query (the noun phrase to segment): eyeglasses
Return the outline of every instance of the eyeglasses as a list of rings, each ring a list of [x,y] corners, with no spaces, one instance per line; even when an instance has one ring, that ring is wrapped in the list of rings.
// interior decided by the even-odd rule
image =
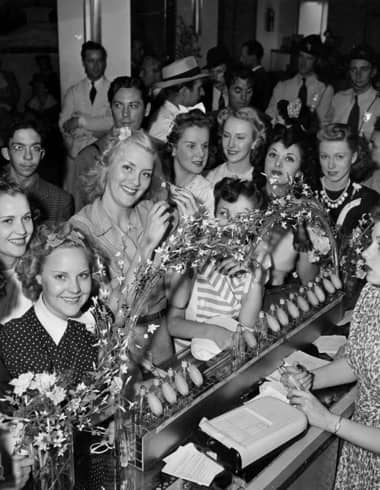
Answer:
[[[29,146],[19,143],[12,143],[10,146],[11,151],[15,153],[24,153],[26,149],[29,149],[31,153],[40,154],[43,150],[43,149],[42,145],[38,144],[34,144]]]

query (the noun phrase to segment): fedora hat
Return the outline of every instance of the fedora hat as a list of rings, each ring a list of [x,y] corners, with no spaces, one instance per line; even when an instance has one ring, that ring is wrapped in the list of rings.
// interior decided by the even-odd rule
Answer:
[[[301,52],[301,51],[316,57],[321,57],[323,53],[323,47],[320,36],[316,34],[312,34],[302,38],[298,47],[298,51]]]
[[[208,77],[208,75],[202,72],[194,56],[190,56],[175,61],[172,63],[162,68],[162,80],[154,85],[154,87],[162,89],[203,78]]]

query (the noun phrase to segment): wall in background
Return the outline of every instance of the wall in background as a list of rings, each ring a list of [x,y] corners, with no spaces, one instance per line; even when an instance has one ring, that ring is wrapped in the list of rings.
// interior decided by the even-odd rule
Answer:
[[[84,73],[80,56],[81,45],[84,41],[84,28],[83,5],[82,0],[58,0],[58,27],[59,49],[59,59],[62,95],[72,85],[84,77]],[[130,0],[106,0],[101,3],[101,9],[102,23],[101,27],[102,35],[102,41],[108,53],[108,58],[106,75],[111,80],[120,74],[129,75],[130,69]]]

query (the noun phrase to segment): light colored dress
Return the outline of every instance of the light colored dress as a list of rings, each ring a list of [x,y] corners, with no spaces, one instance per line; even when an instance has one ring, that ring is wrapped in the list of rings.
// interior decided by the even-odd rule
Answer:
[[[380,288],[368,283],[363,289],[355,308],[350,329],[349,339],[346,348],[347,360],[358,380],[358,396],[356,401],[352,420],[364,425],[380,429]],[[335,490],[371,490],[380,489],[380,456],[371,451],[359,447],[348,442],[344,442],[338,469],[335,486]]]

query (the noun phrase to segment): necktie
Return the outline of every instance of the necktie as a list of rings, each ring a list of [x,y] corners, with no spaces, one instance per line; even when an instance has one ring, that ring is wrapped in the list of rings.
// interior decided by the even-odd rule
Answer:
[[[298,97],[300,100],[303,106],[306,106],[307,104],[307,91],[306,82],[306,78],[303,77],[302,80],[302,84],[300,88],[298,93]]]
[[[218,110],[221,110],[225,108],[225,101],[224,96],[222,91],[220,94],[220,95],[218,103]]]
[[[97,91],[96,87],[94,82],[91,82],[92,84],[89,94],[89,98],[92,105],[93,104],[96,97]]]
[[[349,115],[347,122],[347,125],[350,126],[351,130],[356,133],[358,130],[359,123],[360,109],[358,102],[358,97],[359,96],[355,95],[354,103]]]

